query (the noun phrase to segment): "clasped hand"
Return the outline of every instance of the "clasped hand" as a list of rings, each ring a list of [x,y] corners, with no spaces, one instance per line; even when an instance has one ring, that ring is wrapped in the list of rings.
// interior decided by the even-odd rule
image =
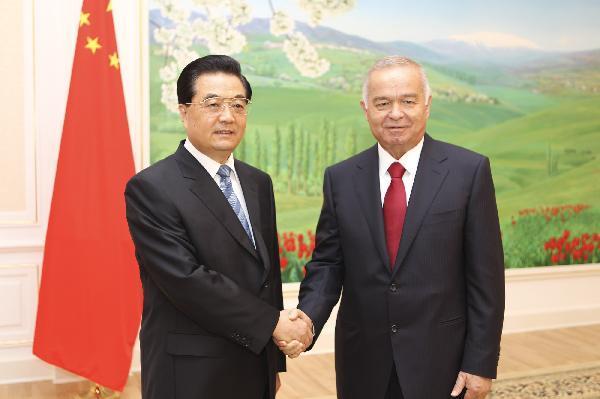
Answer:
[[[313,337],[312,328],[312,321],[305,313],[298,309],[293,309],[289,310],[281,310],[279,320],[273,333],[273,340],[282,352],[291,358],[297,357],[312,344]]]

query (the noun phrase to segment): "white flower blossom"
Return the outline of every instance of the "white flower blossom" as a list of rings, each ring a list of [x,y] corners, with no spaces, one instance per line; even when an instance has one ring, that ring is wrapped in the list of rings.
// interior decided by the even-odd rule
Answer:
[[[156,28],[154,31],[154,35],[153,35],[156,42],[160,44],[170,44],[174,39],[176,35],[176,33],[175,29],[171,29],[163,27],[159,27],[161,28]]]
[[[183,23],[179,23],[175,28],[176,32],[176,36],[174,42],[174,47],[186,48],[192,46],[194,37],[193,36],[194,32],[192,26],[188,21]]]
[[[311,11],[316,9],[320,9],[329,14],[338,14],[349,10],[355,6],[356,0],[297,0],[300,7],[307,11]]]
[[[323,18],[323,10],[321,9],[314,9],[310,14],[309,26],[314,27],[315,27],[320,24]]]
[[[162,68],[159,71],[159,75],[160,79],[164,82],[170,82],[176,80],[178,76],[178,66],[176,62],[170,62],[170,63],[166,65]]]
[[[191,24],[192,34],[195,38],[206,38],[209,34],[211,28],[210,27],[210,22],[204,20],[200,18],[196,18]]]
[[[187,64],[200,57],[196,51],[186,48],[177,48],[173,50],[172,55],[176,63],[179,70],[182,70]]]
[[[347,11],[354,7],[356,0],[298,0],[298,5],[310,15],[310,25],[315,26],[320,23],[325,15],[333,15],[342,13]]]
[[[227,3],[227,0],[192,0],[192,3],[199,7],[217,7],[223,5],[225,4],[223,3]]]
[[[156,4],[159,10],[163,15],[171,9],[177,7],[176,1],[174,0],[155,0],[155,4]]]
[[[252,9],[246,0],[229,0],[230,9],[231,15],[231,26],[237,26],[245,24],[251,21],[252,17]]]
[[[283,43],[283,49],[289,59],[303,76],[315,78],[321,76],[329,70],[330,64],[327,60],[320,58],[316,50],[304,35],[299,32],[295,32],[287,36],[289,37]]]
[[[284,35],[290,33],[294,30],[295,24],[294,20],[288,15],[281,11],[276,11],[273,15],[270,22],[270,31],[273,35],[278,36]]]
[[[161,84],[161,101],[169,111],[176,113],[178,112],[178,102],[176,88],[176,81],[166,83]]]
[[[190,17],[190,13],[187,10],[183,9],[174,9],[169,15],[165,15],[175,23],[176,24],[187,23]]]
[[[158,9],[159,9],[162,15],[177,24],[188,20],[190,15],[189,11],[179,6],[179,3],[173,0],[157,0]]]
[[[219,17],[211,20],[208,34],[206,38],[209,52],[215,54],[224,54],[228,55],[241,52],[246,44],[246,37],[232,27],[224,17]]]

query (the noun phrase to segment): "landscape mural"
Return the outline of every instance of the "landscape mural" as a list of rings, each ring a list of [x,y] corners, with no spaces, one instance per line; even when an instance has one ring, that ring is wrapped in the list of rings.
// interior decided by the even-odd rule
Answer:
[[[175,81],[182,67],[193,59],[211,53],[232,55],[240,61],[254,91],[246,135],[234,156],[268,172],[274,180],[281,251],[281,268],[285,282],[300,281],[314,246],[314,232],[322,201],[321,193],[324,168],[375,144],[359,105],[364,74],[375,60],[390,53],[410,56],[425,66],[433,92],[432,110],[427,130],[431,136],[483,153],[491,159],[498,204],[507,268],[600,263],[600,24],[600,2],[580,1],[544,1],[520,2],[512,0],[486,5],[477,1],[431,2],[324,0],[248,0],[150,0],[149,9],[151,163],[171,154],[185,135],[176,112]]]

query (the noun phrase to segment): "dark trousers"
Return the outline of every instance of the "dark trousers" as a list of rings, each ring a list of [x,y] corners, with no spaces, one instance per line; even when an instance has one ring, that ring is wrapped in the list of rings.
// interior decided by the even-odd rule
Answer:
[[[396,370],[395,365],[393,365],[389,380],[388,387],[385,399],[403,399],[403,395],[399,383]]]
[[[390,377],[386,394],[385,399],[404,399],[402,392],[398,379],[396,371],[395,365],[393,365],[392,370]],[[460,395],[453,399],[464,399],[465,394],[467,389],[463,389]],[[451,398],[450,394],[448,394],[448,397]]]

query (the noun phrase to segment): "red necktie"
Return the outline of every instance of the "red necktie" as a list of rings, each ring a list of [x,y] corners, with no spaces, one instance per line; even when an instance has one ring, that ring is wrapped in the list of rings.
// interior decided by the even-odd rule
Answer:
[[[384,223],[387,249],[390,260],[390,266],[393,270],[401,238],[407,208],[405,188],[402,179],[405,169],[400,163],[394,161],[388,169],[391,179],[391,183],[385,195],[383,208],[384,218]]]

